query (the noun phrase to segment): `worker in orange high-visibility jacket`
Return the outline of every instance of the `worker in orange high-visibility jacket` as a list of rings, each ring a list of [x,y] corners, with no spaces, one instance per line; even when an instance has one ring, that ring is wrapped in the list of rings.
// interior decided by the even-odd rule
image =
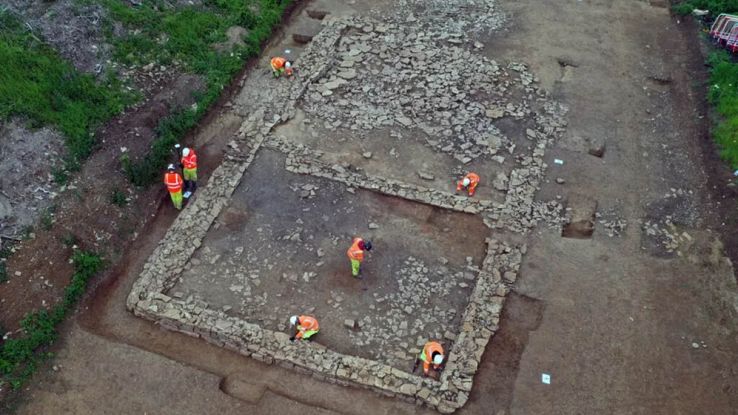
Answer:
[[[456,192],[457,192],[465,188],[468,190],[468,195],[473,196],[476,188],[480,181],[480,177],[476,173],[470,172],[463,179],[457,183]]]
[[[183,169],[184,189],[185,193],[183,197],[188,198],[191,194],[195,192],[197,185],[197,155],[193,149],[186,147],[182,150],[181,164]]]
[[[280,77],[284,72],[288,76],[292,76],[293,72],[292,65],[291,61],[288,60],[283,57],[273,57],[271,60],[271,67],[275,78]]]
[[[364,252],[371,250],[372,246],[371,242],[358,237],[353,239],[353,242],[347,252],[347,256],[349,257],[351,264],[353,277],[359,277],[361,263],[364,259]]]
[[[432,367],[433,371],[439,371],[445,359],[443,347],[438,342],[430,341],[425,344],[421,353],[415,363],[413,370],[414,373],[417,368],[419,363],[422,362],[424,375],[428,376]]]
[[[180,174],[175,171],[175,166],[172,164],[170,164],[164,177],[164,182],[168,190],[171,197],[173,203],[176,209],[181,210],[182,208],[182,194],[183,180]]]
[[[290,338],[291,342],[296,339],[301,340],[307,340],[319,332],[319,325],[317,319],[311,316],[304,315],[298,316],[295,315],[290,317],[290,322],[291,326],[296,326],[297,331],[295,335]]]

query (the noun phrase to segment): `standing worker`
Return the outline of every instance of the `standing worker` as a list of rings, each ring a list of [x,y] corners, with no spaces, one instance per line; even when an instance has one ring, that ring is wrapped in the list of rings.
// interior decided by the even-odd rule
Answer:
[[[164,177],[164,182],[169,192],[173,203],[176,209],[181,210],[182,208],[182,191],[183,181],[181,175],[175,171],[175,166],[170,163],[167,169],[168,170]]]
[[[292,65],[291,61],[290,61],[285,58],[280,56],[281,57],[273,57],[271,60],[271,69],[272,67],[274,78],[279,78],[284,72],[288,77],[293,75]]]
[[[372,247],[371,242],[358,237],[353,239],[353,242],[350,248],[348,249],[347,254],[351,262],[352,272],[352,276],[358,278],[360,273],[360,265],[364,258],[364,251],[370,251]]]
[[[195,191],[197,186],[197,157],[195,152],[192,148],[185,147],[182,152],[181,164],[183,168],[184,188],[185,191],[184,196],[185,199],[189,198]]]
[[[456,192],[460,191],[464,188],[468,190],[468,194],[470,197],[474,195],[476,187],[479,184],[480,178],[476,173],[470,172],[463,179],[457,183]]]
[[[423,349],[413,368],[413,374],[421,361],[423,365],[424,376],[428,376],[431,368],[437,373],[438,373],[444,360],[444,351],[440,343],[433,341],[429,341],[424,345]]]
[[[290,326],[296,326],[297,330],[296,334],[290,338],[290,341],[294,341],[295,339],[302,340],[307,340],[311,337],[319,332],[319,326],[318,321],[313,317],[304,315],[298,316],[294,315],[290,317]]]

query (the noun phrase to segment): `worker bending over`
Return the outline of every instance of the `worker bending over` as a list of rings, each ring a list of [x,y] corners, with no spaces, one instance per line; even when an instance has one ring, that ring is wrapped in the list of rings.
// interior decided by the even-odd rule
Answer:
[[[295,315],[290,317],[290,322],[291,326],[296,326],[297,331],[295,335],[290,338],[290,341],[294,341],[295,339],[302,340],[307,340],[311,337],[319,332],[319,326],[318,322],[314,317],[302,315],[298,316]]]
[[[443,348],[438,342],[430,341],[425,344],[421,353],[414,365],[413,374],[417,368],[419,363],[422,361],[424,376],[428,376],[430,372],[431,368],[437,373],[440,369],[445,357]]]
[[[271,67],[275,78],[280,77],[284,72],[288,77],[292,76],[293,72],[292,66],[292,62],[282,57],[275,57],[271,59]]]
[[[353,277],[359,277],[361,263],[364,259],[364,251],[370,251],[372,247],[371,242],[358,237],[353,239],[353,242],[350,248],[348,249],[347,254],[351,262],[352,274]]]
[[[456,192],[457,192],[463,189],[468,189],[468,196],[473,196],[476,188],[480,180],[480,178],[476,173],[470,172],[463,179],[457,183]]]
[[[181,210],[182,208],[182,191],[183,181],[181,175],[175,171],[175,167],[172,163],[167,167],[167,172],[164,177],[164,182],[168,190],[173,203],[176,209]]]
[[[184,189],[184,198],[188,198],[195,192],[197,185],[197,155],[193,149],[186,147],[182,150],[181,164],[183,169]]]

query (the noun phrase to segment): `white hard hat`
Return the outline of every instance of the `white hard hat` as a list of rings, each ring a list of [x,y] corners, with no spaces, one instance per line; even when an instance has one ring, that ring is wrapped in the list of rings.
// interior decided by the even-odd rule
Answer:
[[[186,147],[182,150],[183,157],[184,155],[185,157],[189,155],[190,151],[190,149]]]
[[[290,317],[290,324],[293,326],[297,324],[298,320],[298,316],[294,315]]]
[[[444,356],[443,355],[439,353],[438,355],[437,353],[433,359],[433,364],[438,365],[439,365],[443,362],[444,358]]]
[[[169,170],[175,170],[175,168],[174,164],[169,164],[167,168]]]
[[[290,61],[288,61],[285,63],[285,67],[287,68],[291,68],[292,65]]]
[[[463,186],[469,186],[471,181],[470,180],[470,179],[465,177],[462,182]]]

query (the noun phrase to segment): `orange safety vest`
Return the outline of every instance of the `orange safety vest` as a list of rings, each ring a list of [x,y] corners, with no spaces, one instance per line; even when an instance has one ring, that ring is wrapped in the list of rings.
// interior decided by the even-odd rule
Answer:
[[[432,364],[433,359],[432,357],[435,352],[439,353],[442,355],[445,353],[442,347],[439,343],[434,341],[430,341],[425,344],[423,352],[424,352],[425,359],[424,363]]]
[[[317,319],[311,316],[301,315],[298,319],[298,330],[303,331],[315,331],[319,330],[319,325]]]
[[[182,157],[181,162],[183,165],[185,169],[193,169],[197,168],[197,157],[194,151],[195,150],[190,149],[190,152],[188,156],[184,157]]]
[[[470,172],[463,178],[468,178],[470,181],[469,187],[472,188],[476,186],[479,182],[480,178],[476,173]]]
[[[468,187],[472,193],[480,181],[480,177],[475,173],[469,173],[463,178],[467,178],[471,181]],[[457,191],[462,189],[464,187],[463,183],[463,179],[457,182]]]
[[[353,260],[363,261],[364,257],[364,251],[359,247],[359,243],[364,240],[360,238],[354,238],[351,246],[347,252],[348,257]]]
[[[179,173],[175,172],[167,172],[164,178],[164,182],[168,189],[169,193],[175,193],[181,191],[183,183],[182,177]]]
[[[271,59],[271,65],[273,70],[278,70],[284,67],[285,63],[286,63],[286,59],[282,57],[275,57]]]

